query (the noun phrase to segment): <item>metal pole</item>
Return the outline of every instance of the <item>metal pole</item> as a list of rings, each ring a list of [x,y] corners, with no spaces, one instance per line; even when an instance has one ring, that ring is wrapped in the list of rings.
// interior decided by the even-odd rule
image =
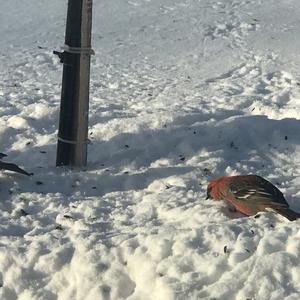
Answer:
[[[88,125],[89,93],[90,69],[90,57],[93,52],[91,48],[92,9],[92,0],[68,0],[68,7],[64,50],[63,52],[54,51],[54,54],[59,56],[63,65],[63,72],[60,111],[56,166],[67,165],[81,167],[86,165],[87,161]]]

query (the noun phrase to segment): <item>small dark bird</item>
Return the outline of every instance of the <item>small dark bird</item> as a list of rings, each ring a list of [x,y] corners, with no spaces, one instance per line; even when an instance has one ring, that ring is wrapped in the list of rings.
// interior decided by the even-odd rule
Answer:
[[[29,176],[33,175],[33,173],[29,173],[19,167],[15,164],[11,163],[7,163],[2,161],[0,161],[0,169],[7,170],[15,172]],[[0,153],[0,159],[7,156],[6,154]]]
[[[270,209],[282,215],[291,221],[300,218],[300,214],[290,209],[289,210],[289,205],[285,199],[281,191],[271,183],[262,177],[255,175],[245,175],[241,176],[226,176],[214,179],[209,182],[207,189],[207,199],[220,200],[226,201],[238,211],[248,216],[254,215],[261,211],[264,211]]]

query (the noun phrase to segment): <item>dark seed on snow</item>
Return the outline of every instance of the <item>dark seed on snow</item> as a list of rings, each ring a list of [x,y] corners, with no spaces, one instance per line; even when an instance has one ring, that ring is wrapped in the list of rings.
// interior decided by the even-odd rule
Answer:
[[[67,219],[73,219],[73,217],[68,215],[64,215],[63,217]]]
[[[20,208],[20,212],[21,216],[27,216],[28,214],[25,210],[21,209]]]
[[[224,253],[227,253],[228,251],[227,246],[225,244],[223,251],[224,249]]]
[[[204,168],[203,171],[205,175],[209,175],[211,173],[209,169],[208,168]]]
[[[42,185],[44,183],[40,181],[36,181],[36,185]]]

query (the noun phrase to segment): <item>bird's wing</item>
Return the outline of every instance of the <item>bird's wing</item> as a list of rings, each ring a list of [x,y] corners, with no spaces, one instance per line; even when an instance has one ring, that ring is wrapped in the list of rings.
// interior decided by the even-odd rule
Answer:
[[[230,192],[235,199],[242,202],[247,200],[248,204],[252,202],[258,205],[267,206],[271,205],[274,206],[284,207],[288,207],[288,204],[285,199],[282,193],[272,184],[266,180],[261,177],[257,176],[251,176],[244,180],[236,182],[232,182],[229,186]]]

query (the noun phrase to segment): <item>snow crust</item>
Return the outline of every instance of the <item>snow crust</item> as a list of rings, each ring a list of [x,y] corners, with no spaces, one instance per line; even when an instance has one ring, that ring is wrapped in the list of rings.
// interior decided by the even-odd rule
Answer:
[[[291,222],[270,212],[262,213],[257,217],[245,217],[228,209],[225,204],[205,201],[207,180],[221,175],[258,174],[276,184],[285,195],[292,209],[300,212],[300,155],[299,149],[300,107],[299,48],[300,8],[298,0],[110,0],[94,1],[93,44],[96,54],[92,60],[89,139],[89,165],[83,170],[55,168],[56,145],[62,66],[52,52],[63,44],[67,1],[51,0],[10,0],[1,2],[0,23],[0,152],[8,154],[6,160],[18,164],[35,175],[30,177],[1,171],[0,230],[0,300],[67,300],[124,299],[135,300],[210,299],[300,300],[300,221]]]

